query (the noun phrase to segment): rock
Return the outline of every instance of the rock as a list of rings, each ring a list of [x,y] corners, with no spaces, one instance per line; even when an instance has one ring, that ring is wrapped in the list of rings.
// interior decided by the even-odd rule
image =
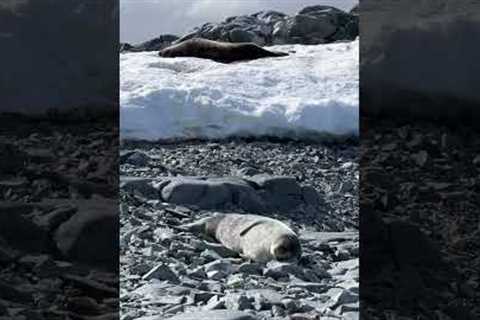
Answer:
[[[411,156],[417,165],[421,167],[424,166],[428,159],[428,153],[424,150],[422,150],[415,154],[414,154]]]
[[[310,44],[316,44],[330,42],[340,40],[354,40],[358,35],[358,17],[347,13],[333,7],[323,6],[319,6],[304,7],[297,15],[287,18],[282,21],[276,23],[272,36],[274,43],[279,44],[293,43]]]
[[[480,165],[480,155],[477,155],[472,161],[473,164],[476,165]]]
[[[228,310],[212,310],[210,311],[202,311],[196,312],[186,313],[172,317],[167,319],[171,320],[259,320],[256,317],[248,313],[244,312]],[[159,317],[157,318],[139,318],[135,320],[162,320],[166,318],[162,317]]]
[[[212,310],[225,309],[225,301],[221,300],[220,299],[218,295],[213,295],[208,301],[204,308],[206,310]]]
[[[167,288],[171,288],[171,284],[166,283],[159,280],[150,280],[150,282],[139,287],[127,295],[130,297],[141,297],[147,300],[155,300],[159,297],[167,294]]]
[[[13,286],[2,281],[0,281],[0,298],[3,299],[21,303],[25,303],[32,302],[33,300],[33,292],[31,292],[24,290],[20,290]]]
[[[302,268],[295,264],[276,262],[278,261],[269,261],[267,266],[264,270],[263,274],[267,277],[271,277],[276,280],[287,277],[291,274],[300,278],[303,278],[304,274]]]
[[[120,43],[120,47],[119,51],[122,53],[123,52],[131,51],[130,50],[135,47],[134,46],[128,43]]]
[[[216,281],[223,280],[229,275],[223,271],[217,270],[213,270],[215,271],[211,271],[207,272],[207,277],[212,280],[218,280]]]
[[[258,196],[253,188],[240,178],[214,178],[206,180],[183,178],[178,179],[172,179],[170,183],[163,188],[161,192],[163,200],[171,203],[185,205],[195,205],[203,209],[219,209],[229,205],[233,205],[252,212],[261,212],[264,207],[262,200]]]
[[[198,267],[193,270],[187,270],[187,275],[192,278],[200,279],[204,279],[207,278],[207,274],[205,272],[202,267]]]
[[[42,148],[37,147],[33,148],[28,148],[24,150],[25,153],[29,160],[30,161],[38,163],[52,162],[55,158],[55,154],[48,148]]]
[[[225,305],[227,309],[232,310],[240,310],[253,309],[253,305],[251,300],[245,295],[241,294],[227,294],[223,299],[224,302],[225,300]]]
[[[251,275],[261,275],[263,270],[262,266],[260,264],[256,263],[247,263],[249,262],[241,264],[238,268],[238,272],[239,272]]]
[[[300,306],[299,302],[293,299],[284,299],[282,302],[284,307],[288,314],[289,313],[293,313],[299,311],[300,307]]]
[[[251,181],[257,184],[259,188],[263,189],[265,193],[264,197],[269,204],[276,209],[281,210],[289,210],[298,206],[303,202],[302,194],[302,190],[295,178],[287,177],[264,175],[257,175],[247,178]]]
[[[227,274],[233,273],[234,269],[232,263],[225,259],[221,259],[223,260],[218,260],[204,265],[204,269],[207,273],[213,271],[221,271]]]
[[[269,25],[273,25],[277,22],[287,17],[287,15],[283,13],[277,11],[271,10],[267,10],[269,11],[261,11],[254,14],[251,16],[255,16],[255,17]]]
[[[347,290],[340,290],[340,291],[332,296],[332,300],[333,300],[335,306],[346,304],[354,303],[358,303],[359,301],[359,296],[356,294]]]
[[[63,205],[57,206],[51,210],[37,211],[32,214],[32,220],[38,225],[45,229],[49,232],[55,229],[62,223],[69,219],[72,215],[76,213],[77,207],[70,204]]]
[[[246,291],[247,297],[254,299],[256,306],[259,306],[263,308],[267,308],[270,306],[283,306],[283,299],[284,299],[283,295],[278,292],[271,289],[251,289]]]
[[[309,186],[303,186],[302,189],[302,195],[305,202],[310,205],[315,207],[319,206],[322,202],[320,197],[318,193],[313,187]]]
[[[353,40],[357,37],[359,33],[358,24],[358,16],[347,13],[334,7],[325,6],[319,5],[307,7],[299,11],[298,15],[306,15],[315,17],[319,19],[325,19],[329,18],[331,22],[336,25],[336,30],[334,34],[330,36],[330,40],[336,41],[341,40]]]
[[[395,260],[400,266],[409,265],[438,266],[442,264],[442,263],[438,249],[434,247],[431,241],[415,226],[405,222],[399,221],[393,221],[388,224],[393,255]]]
[[[235,175],[242,177],[254,176],[255,175],[260,174],[260,171],[256,168],[246,166],[239,169],[235,172]]]
[[[213,297],[217,297],[218,296],[213,293],[205,291],[196,291],[198,292],[194,292],[190,295],[193,297],[194,303],[198,304],[200,302],[205,302],[210,301]]]
[[[92,298],[84,296],[80,296],[82,297],[71,297],[67,299],[67,306],[68,310],[72,310],[72,312],[75,312],[81,314],[101,314],[103,310],[102,306],[96,302],[96,300]]]
[[[255,43],[261,42],[253,32],[245,30],[243,30],[239,28],[235,28],[228,32],[228,38],[230,42],[238,43],[245,42],[257,42]]]
[[[7,264],[12,262],[16,260],[20,255],[20,253],[18,251],[11,248],[4,244],[1,244],[0,247],[0,264]]]
[[[27,217],[34,209],[33,205],[17,203],[7,203],[0,203],[0,233],[4,241],[15,249],[33,253],[44,253],[49,251],[51,244],[47,230]],[[30,235],[27,237],[24,235]]]
[[[136,151],[131,151],[120,154],[120,164],[128,164],[140,167],[144,167],[149,165],[150,160],[149,156],[142,152]]]
[[[179,280],[176,274],[167,266],[163,264],[159,264],[153,268],[147,273],[142,277],[142,279],[147,280],[156,279],[169,281],[173,283],[179,283]]]
[[[219,23],[206,23],[183,36],[173,43],[177,43],[194,38],[202,38],[227,42],[252,42],[261,46],[279,44],[318,44],[341,40],[354,40],[358,35],[358,15],[354,12],[348,13],[333,7],[323,6],[311,6],[303,9],[295,15],[289,16],[283,13],[275,11],[262,11],[249,15],[229,17]],[[157,42],[163,45],[162,41],[154,39],[145,44],[129,50],[149,50],[156,47]]]
[[[54,240],[59,251],[68,259],[90,265],[102,267],[112,270],[116,270],[118,266],[119,252],[119,238],[118,234],[119,226],[118,206],[116,201],[100,198],[96,199],[74,202],[78,206],[78,211],[69,219],[60,225],[54,234]]]
[[[208,249],[206,250],[205,250],[199,255],[204,258],[208,261],[213,261],[218,260],[222,258],[222,256],[217,253],[217,252],[213,250]]]
[[[324,283],[303,282],[302,282],[297,282],[290,284],[289,287],[294,288],[301,288],[311,292],[320,293],[324,293],[328,288],[328,286]]]
[[[131,48],[130,47],[129,51],[139,52],[137,51],[158,51],[163,49],[171,45],[177,40],[180,38],[174,35],[166,34],[165,34],[142,43]]]
[[[153,185],[155,181],[152,179],[132,177],[128,177],[120,176],[120,188],[133,194],[147,199],[159,199],[160,195],[159,190],[155,187]],[[156,182],[160,186],[163,184],[159,181]],[[169,182],[166,180],[165,184]]]
[[[27,159],[27,155],[16,147],[16,146],[12,144],[0,143],[0,176],[3,174],[14,174],[23,168]]]

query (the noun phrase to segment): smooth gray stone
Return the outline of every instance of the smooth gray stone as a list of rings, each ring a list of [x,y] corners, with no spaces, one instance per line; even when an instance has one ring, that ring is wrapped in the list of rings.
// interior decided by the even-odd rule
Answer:
[[[225,310],[211,310],[209,311],[202,311],[198,312],[188,313],[177,315],[171,318],[167,318],[170,320],[258,320],[258,318],[248,313],[239,311]],[[135,320],[162,320],[165,318],[160,317],[154,318],[141,318]]]
[[[73,202],[78,208],[78,211],[65,222],[58,227],[54,234],[54,240],[59,251],[67,258],[72,261],[76,261],[90,265],[103,267],[109,270],[117,270],[118,266],[119,252],[120,246],[118,234],[119,227],[118,202],[105,198],[101,199],[77,201]]]
[[[155,179],[147,178],[132,177],[126,176],[120,176],[120,189],[121,189],[147,199],[159,199],[160,197],[159,189],[156,188],[152,185]]]
[[[182,178],[172,179],[171,182],[162,189],[161,194],[163,200],[171,203],[185,205],[194,205],[204,209],[221,209],[233,205],[252,212],[261,212],[264,208],[263,202],[252,187],[247,182],[240,178],[234,177],[229,178],[212,178],[206,179]]]

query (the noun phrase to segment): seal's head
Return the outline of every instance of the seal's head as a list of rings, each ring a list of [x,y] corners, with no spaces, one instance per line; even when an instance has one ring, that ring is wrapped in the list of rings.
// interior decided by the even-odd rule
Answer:
[[[301,246],[297,236],[288,234],[290,235],[283,235],[273,243],[270,249],[272,256],[277,260],[282,262],[286,262],[297,261],[300,259],[302,252]]]

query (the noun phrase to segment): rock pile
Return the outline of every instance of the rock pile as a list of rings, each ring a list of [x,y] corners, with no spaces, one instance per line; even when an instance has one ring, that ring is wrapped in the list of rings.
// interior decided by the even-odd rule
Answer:
[[[121,44],[121,51],[146,51],[159,50],[173,43],[177,43],[192,38],[204,38],[212,40],[228,42],[252,42],[262,46],[286,44],[319,44],[340,41],[352,41],[359,35],[358,20],[358,15],[355,11],[348,13],[334,7],[318,5],[304,8],[294,15],[290,16],[277,11],[263,11],[248,15],[230,17],[219,23],[206,23],[183,36],[178,39],[174,36],[164,35],[136,46]]]
[[[0,314],[2,319],[87,319],[92,316],[113,320],[118,313],[118,218],[118,205],[115,199],[118,182],[114,175],[117,166],[116,157],[111,157],[115,149],[115,134],[109,130],[114,124],[90,122],[82,126],[77,123],[72,126],[37,120],[30,122],[14,118],[2,119],[0,135]]]
[[[382,315],[389,313],[392,318],[408,318],[431,319],[432,315],[439,319],[476,319],[480,317],[479,300],[479,280],[480,260],[478,256],[480,228],[480,222],[478,214],[480,185],[476,177],[480,172],[479,163],[480,145],[475,132],[466,128],[459,130],[429,123],[415,124],[375,120],[375,124],[367,122],[368,132],[362,139],[363,179],[361,194],[362,207],[360,236],[362,251],[361,257],[362,303],[363,317],[371,319],[384,319]]]

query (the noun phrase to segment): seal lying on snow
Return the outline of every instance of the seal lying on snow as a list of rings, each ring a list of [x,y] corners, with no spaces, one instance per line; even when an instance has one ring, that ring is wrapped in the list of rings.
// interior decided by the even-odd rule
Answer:
[[[229,249],[239,253],[243,257],[260,262],[267,262],[271,260],[286,261],[293,261],[299,259],[302,251],[298,237],[288,226],[277,220],[257,215],[243,214],[218,214],[202,219],[193,223],[180,226],[179,229],[197,233],[202,233],[215,239]]]
[[[235,43],[221,42],[199,38],[194,38],[168,47],[159,51],[159,56],[164,57],[193,57],[209,59],[223,63],[229,63],[237,61],[257,59],[267,57],[274,57],[287,56],[287,53],[269,51],[253,43]]]

